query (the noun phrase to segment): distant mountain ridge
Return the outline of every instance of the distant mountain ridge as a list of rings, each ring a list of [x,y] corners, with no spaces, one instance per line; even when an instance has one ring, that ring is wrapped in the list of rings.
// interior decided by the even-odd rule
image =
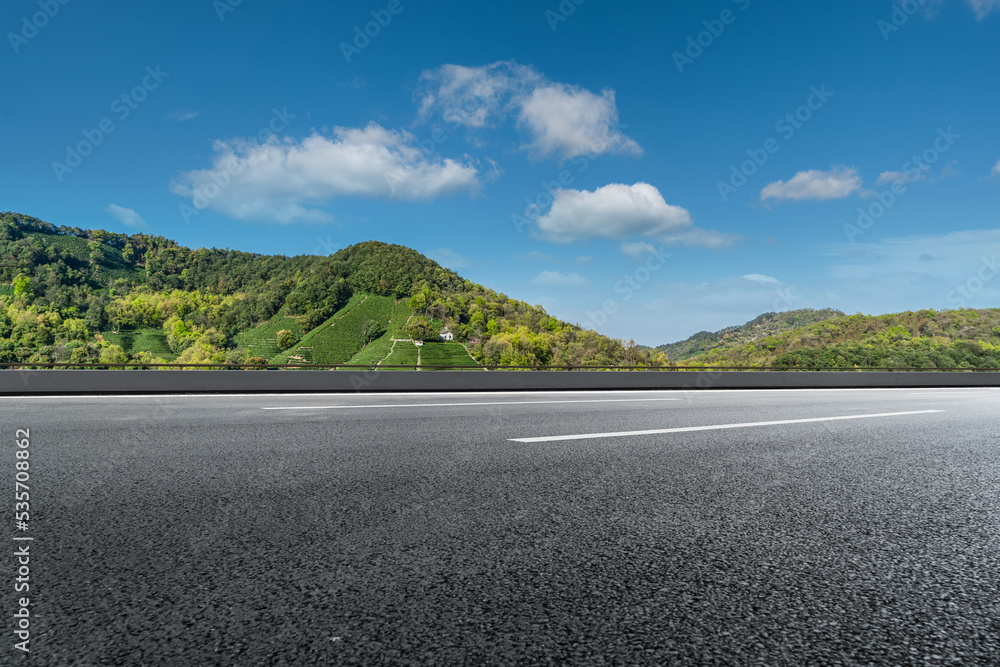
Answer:
[[[771,336],[835,317],[845,315],[842,311],[827,308],[819,310],[811,309],[802,309],[780,312],[767,312],[742,325],[730,326],[716,332],[701,331],[682,341],[658,346],[652,349],[665,353],[671,361],[683,361],[719,348],[725,348],[742,345],[764,337]]]

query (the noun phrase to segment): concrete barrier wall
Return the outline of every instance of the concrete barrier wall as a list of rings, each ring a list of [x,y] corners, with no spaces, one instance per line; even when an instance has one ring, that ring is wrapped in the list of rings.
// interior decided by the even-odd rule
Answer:
[[[994,387],[1000,386],[1000,372],[893,372],[671,371],[298,371],[120,370],[51,370],[29,371],[0,369],[0,395],[177,393],[374,392],[516,391],[551,390],[750,389],[835,388]]]

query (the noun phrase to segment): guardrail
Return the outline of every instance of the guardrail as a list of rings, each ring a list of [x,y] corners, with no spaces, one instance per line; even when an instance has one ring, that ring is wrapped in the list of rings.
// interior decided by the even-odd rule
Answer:
[[[1000,372],[1000,368],[956,367],[817,367],[751,366],[610,366],[588,365],[555,366],[459,365],[394,365],[376,364],[362,365],[340,364],[268,364],[264,365],[232,364],[168,363],[156,364],[32,363],[20,362],[0,362],[0,369],[21,370],[52,369],[81,370],[90,368],[107,370],[130,369],[173,369],[266,370],[424,370],[491,371],[504,370],[563,371],[635,371],[678,372],[684,371],[805,372],[810,371],[835,372]]]

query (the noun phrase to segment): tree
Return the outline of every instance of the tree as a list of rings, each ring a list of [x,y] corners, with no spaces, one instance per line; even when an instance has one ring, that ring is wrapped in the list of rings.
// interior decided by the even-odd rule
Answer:
[[[364,343],[367,344],[383,335],[386,330],[384,326],[377,321],[369,319],[365,321],[362,327],[362,338]]]
[[[439,334],[430,324],[424,316],[415,316],[407,326],[407,332],[411,339],[423,341],[435,341],[440,339]]]
[[[12,284],[15,298],[26,297],[30,295],[30,278],[20,273],[13,281]]]
[[[284,350],[290,348],[296,341],[295,335],[291,330],[284,329],[277,332],[276,337],[276,342],[279,349]]]

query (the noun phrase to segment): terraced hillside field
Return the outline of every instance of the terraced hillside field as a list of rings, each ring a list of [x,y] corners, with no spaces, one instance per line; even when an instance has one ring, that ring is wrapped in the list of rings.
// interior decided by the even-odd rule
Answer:
[[[391,351],[394,339],[407,338],[405,330],[407,322],[411,314],[411,310],[406,300],[400,300],[393,305],[391,318],[388,324],[388,329],[384,335],[365,346],[348,362],[352,365],[374,365],[383,361]]]
[[[373,321],[387,329],[393,308],[393,301],[392,297],[362,295],[354,295],[346,306],[325,322],[306,334],[291,350],[277,356],[276,360],[285,361],[290,354],[304,356],[308,362],[316,364],[329,364],[346,363],[364,347],[363,328],[367,322]]]
[[[102,336],[110,343],[119,345],[128,355],[146,351],[151,353],[154,358],[161,358],[167,361],[173,361],[178,355],[171,350],[167,342],[164,330],[157,328],[142,328],[133,330],[124,329],[116,333],[109,331],[101,332]]]
[[[236,347],[247,348],[255,355],[270,358],[280,352],[276,342],[277,333],[282,330],[290,330],[295,334],[296,339],[300,339],[304,333],[298,319],[289,315],[284,305],[274,316],[262,324],[239,334],[234,340]]]
[[[479,366],[478,362],[471,358],[466,349],[461,343],[443,342],[427,342],[420,349],[420,360],[421,366]]]
[[[411,342],[407,341],[397,341],[394,346],[391,353],[382,363],[382,365],[401,365],[416,366],[418,362],[419,349]],[[394,370],[405,370],[403,369],[391,369]]]

